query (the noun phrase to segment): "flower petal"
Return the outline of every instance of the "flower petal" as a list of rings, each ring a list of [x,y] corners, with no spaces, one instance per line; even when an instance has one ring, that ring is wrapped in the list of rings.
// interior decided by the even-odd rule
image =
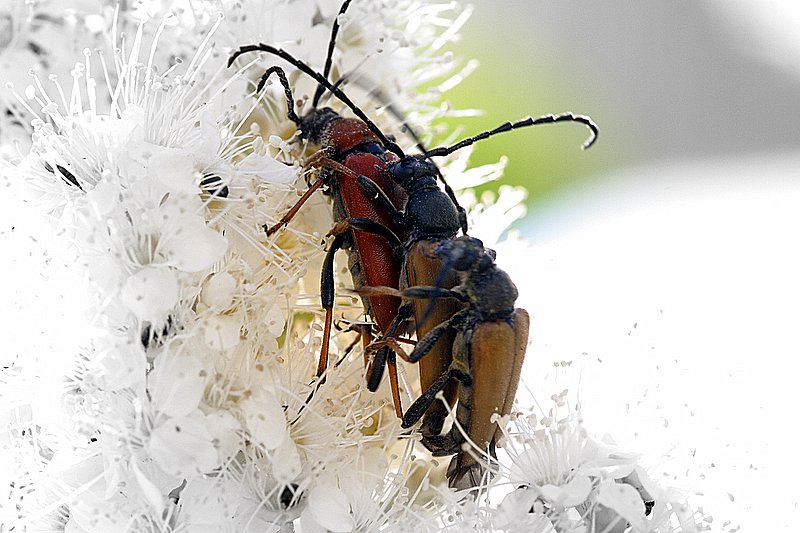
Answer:
[[[213,315],[207,318],[204,324],[204,336],[205,340],[211,348],[219,350],[227,350],[237,345],[240,341],[241,329],[243,321],[243,316],[238,314],[234,315]]]
[[[160,323],[165,321],[170,311],[176,304],[178,297],[178,283],[174,273],[170,269],[147,266],[127,278],[122,288],[121,297],[123,302],[140,320],[145,321]]]
[[[255,174],[262,180],[270,183],[285,184],[291,183],[296,179],[297,175],[296,171],[293,167],[285,165],[274,159],[268,156],[251,153],[240,162],[237,169],[244,173]]]
[[[249,398],[242,403],[242,409],[248,430],[252,439],[270,450],[276,449],[288,436],[284,411],[277,399],[265,392],[256,396]]]
[[[518,524],[527,520],[528,516],[531,512],[534,504],[538,497],[538,491],[529,489],[523,488],[514,491],[506,495],[497,509],[493,514],[492,523],[497,529],[510,529]]]
[[[354,530],[355,522],[345,495],[333,482],[324,482],[310,490],[308,497],[308,509],[315,521],[329,531],[336,533],[346,533]]]
[[[573,507],[582,503],[587,499],[592,489],[592,482],[588,476],[581,475],[577,475],[567,483],[563,485],[559,486],[547,484],[541,487],[542,496],[547,500],[556,505],[566,507]]]
[[[645,531],[645,508],[644,503],[638,491],[633,487],[629,485],[621,483],[617,483],[611,480],[601,481],[596,499],[598,503],[611,509],[634,527],[634,530],[641,531]]]
[[[200,192],[193,158],[183,150],[167,148],[151,144],[147,166],[149,175],[156,178],[170,190],[191,194]]]
[[[166,498],[166,495],[161,492],[155,484],[146,477],[144,473],[140,470],[135,461],[131,465],[131,469],[145,499],[156,513],[161,513],[163,509]]]
[[[115,337],[105,338],[98,341],[98,347],[94,357],[89,361],[89,370],[98,386],[106,390],[111,391],[122,389],[144,381],[147,368],[146,356],[141,344],[128,337]]]
[[[223,310],[228,308],[232,303],[237,283],[235,278],[227,272],[219,272],[206,281],[202,288],[201,297],[201,301],[213,309],[218,310]]]
[[[296,445],[292,439],[288,438],[276,449],[273,459],[273,474],[278,482],[286,485],[295,479],[300,473],[302,468],[301,459]]]
[[[213,443],[213,438],[205,426],[202,413],[198,411],[192,416],[177,418],[170,418],[152,429],[148,446],[149,451],[153,458],[165,472],[175,475],[189,477],[200,473],[211,472],[218,464],[218,455]]]
[[[184,272],[199,272],[209,268],[222,257],[228,247],[228,241],[223,235],[205,226],[201,218],[185,217],[163,245],[163,250],[171,265]]]
[[[179,417],[187,415],[196,409],[203,395],[207,377],[203,364],[198,358],[191,356],[166,353],[158,356],[154,362],[154,368],[148,379],[148,387],[154,406],[158,412],[171,417]]]
[[[226,411],[222,410],[206,415],[206,425],[211,434],[221,462],[234,455],[240,448],[242,443],[241,434],[241,424],[233,415]]]

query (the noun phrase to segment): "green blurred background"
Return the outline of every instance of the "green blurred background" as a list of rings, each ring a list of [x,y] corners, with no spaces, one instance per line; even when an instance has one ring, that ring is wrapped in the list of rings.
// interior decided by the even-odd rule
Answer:
[[[523,32],[508,27],[519,23],[495,11],[484,12],[479,7],[462,32],[462,40],[450,46],[457,57],[478,59],[479,68],[444,96],[457,109],[474,109],[482,111],[481,116],[447,119],[448,131],[464,128],[460,138],[491,129],[506,121],[514,121],[525,117],[570,111],[579,114],[588,114],[598,122],[608,107],[607,103],[590,101],[575,80],[568,61],[556,61]],[[482,186],[478,190],[495,190],[501,185],[520,185],[529,190],[529,203],[558,194],[558,190],[575,185],[595,172],[602,171],[614,164],[606,158],[607,151],[602,147],[614,133],[601,126],[600,143],[585,152],[580,148],[590,132],[584,125],[563,123],[522,129],[502,134],[478,143],[473,151],[471,165],[495,163],[503,156],[508,156],[508,163],[502,181]]]
[[[677,4],[648,0],[612,0],[600,3],[544,0],[481,0],[474,5],[474,13],[461,32],[462,39],[449,47],[459,58],[480,60],[479,68],[444,96],[458,109],[482,109],[483,116],[448,119],[448,130],[464,128],[461,138],[526,116],[569,111],[590,115],[602,130],[596,145],[587,151],[580,150],[589,130],[578,124],[547,125],[506,133],[477,144],[471,164],[495,163],[504,154],[510,159],[503,179],[482,189],[495,189],[502,184],[523,185],[529,190],[528,212],[567,193],[590,188],[622,169],[648,167],[674,161],[710,159],[800,148],[797,126],[800,115],[800,39],[780,40],[775,37],[785,30],[792,37],[800,27],[797,7],[790,16],[777,7],[791,5],[780,1],[770,7],[748,0],[721,3],[706,1]]]

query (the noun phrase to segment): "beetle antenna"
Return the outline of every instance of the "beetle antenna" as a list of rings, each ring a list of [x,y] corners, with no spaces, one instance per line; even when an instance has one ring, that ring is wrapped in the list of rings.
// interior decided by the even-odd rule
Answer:
[[[352,0],[345,0],[333,22],[324,68],[322,74],[326,80],[327,80],[332,68],[332,56],[335,49],[337,36],[340,28],[339,19],[347,10]],[[326,87],[322,84],[319,84],[314,95],[312,102],[312,108],[316,109],[319,103],[319,101]]]
[[[543,124],[549,124],[561,122],[577,122],[583,124],[589,128],[591,132],[589,139],[582,145],[583,150],[587,149],[593,145],[598,137],[599,131],[597,126],[590,117],[583,115],[576,115],[572,113],[564,113],[559,115],[548,114],[537,118],[528,117],[513,123],[509,122],[504,123],[494,129],[485,131],[474,136],[463,140],[449,147],[444,147],[436,148],[426,152],[426,155],[430,157],[439,157],[448,155],[460,149],[497,134],[521,128]]]
[[[309,76],[327,89],[352,111],[358,118],[362,120],[388,150],[402,158],[406,156],[398,144],[389,140],[367,115],[357,106],[353,103],[347,95],[308,65],[282,49],[263,43],[252,45],[242,46],[229,58],[228,65],[230,66],[237,57],[247,52],[258,51],[265,52],[283,59]]]
[[[299,127],[301,124],[301,120],[294,110],[294,99],[291,88],[284,70],[278,66],[273,66],[266,70],[262,76],[256,88],[256,92],[260,93],[271,74],[276,73],[283,87],[287,103],[287,115],[289,119]]]
[[[404,116],[392,103],[387,101],[381,89],[377,88],[369,91],[369,96],[375,98],[382,103],[384,107],[394,118],[400,122],[402,128],[415,143],[416,146],[425,157],[433,164],[437,174],[437,178],[442,182],[446,193],[456,207],[458,213],[460,226],[464,235],[468,233],[466,210],[459,203],[453,190],[446,181],[439,168],[428,153],[428,151],[421,138],[410,124],[406,120]]]

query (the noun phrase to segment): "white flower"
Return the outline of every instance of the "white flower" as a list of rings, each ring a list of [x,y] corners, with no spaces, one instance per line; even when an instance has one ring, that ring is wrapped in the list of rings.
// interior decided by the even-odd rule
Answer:
[[[304,530],[321,532],[328,531],[339,533],[345,533],[354,531],[355,523],[351,513],[345,493],[330,479],[326,482],[322,482],[309,491],[308,498],[307,514],[301,516],[300,523]]]
[[[495,524],[510,531],[530,522],[543,525],[547,520],[557,531],[656,532],[684,531],[688,529],[673,529],[677,517],[682,528],[694,527],[695,521],[683,498],[673,491],[662,489],[649,478],[643,468],[637,464],[639,456],[621,451],[612,445],[601,443],[589,436],[578,413],[560,419],[549,417],[539,421],[533,415],[512,417],[505,422],[515,430],[504,429],[503,448],[511,461],[506,474],[517,490],[506,496],[495,514]]]
[[[177,302],[178,296],[178,284],[175,274],[169,270],[152,267],[145,267],[127,278],[121,290],[121,300],[139,320],[160,323],[165,322],[168,315]]]
[[[0,78],[3,84],[23,88],[30,82],[29,72],[31,68],[46,69],[53,78],[68,79],[75,59],[85,47],[93,48],[103,43],[103,28],[96,21],[104,19],[94,11],[101,8],[101,3],[82,0],[66,0],[56,3],[45,1],[28,2],[21,0],[9,0],[0,7]],[[0,159],[12,159],[19,154],[11,143],[19,143],[22,149],[29,148],[31,130],[26,111],[4,86],[0,93]]]
[[[255,442],[269,450],[276,450],[288,437],[287,421],[283,409],[276,398],[265,391],[261,391],[256,397],[251,397],[241,402],[241,409],[247,423],[250,435]]]
[[[165,472],[183,478],[189,478],[214,470],[219,464],[219,456],[213,442],[213,436],[206,426],[207,420],[200,411],[194,411],[186,416],[168,417],[152,428],[147,448],[148,455],[153,458]]]

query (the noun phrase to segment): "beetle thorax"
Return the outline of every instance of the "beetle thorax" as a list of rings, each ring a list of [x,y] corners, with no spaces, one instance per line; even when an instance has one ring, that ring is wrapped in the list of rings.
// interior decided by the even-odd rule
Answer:
[[[346,153],[362,145],[380,143],[379,139],[367,126],[364,122],[358,119],[337,117],[338,118],[329,121],[321,138],[321,144],[334,149],[340,153]]]
[[[513,312],[518,293],[516,286],[506,272],[492,264],[489,268],[472,271],[468,276],[465,283],[472,307],[484,320],[492,319],[509,318]]]
[[[426,186],[419,185],[411,190],[406,209],[406,218],[413,240],[422,239],[453,239],[460,228],[458,213],[453,202],[433,181]]]

